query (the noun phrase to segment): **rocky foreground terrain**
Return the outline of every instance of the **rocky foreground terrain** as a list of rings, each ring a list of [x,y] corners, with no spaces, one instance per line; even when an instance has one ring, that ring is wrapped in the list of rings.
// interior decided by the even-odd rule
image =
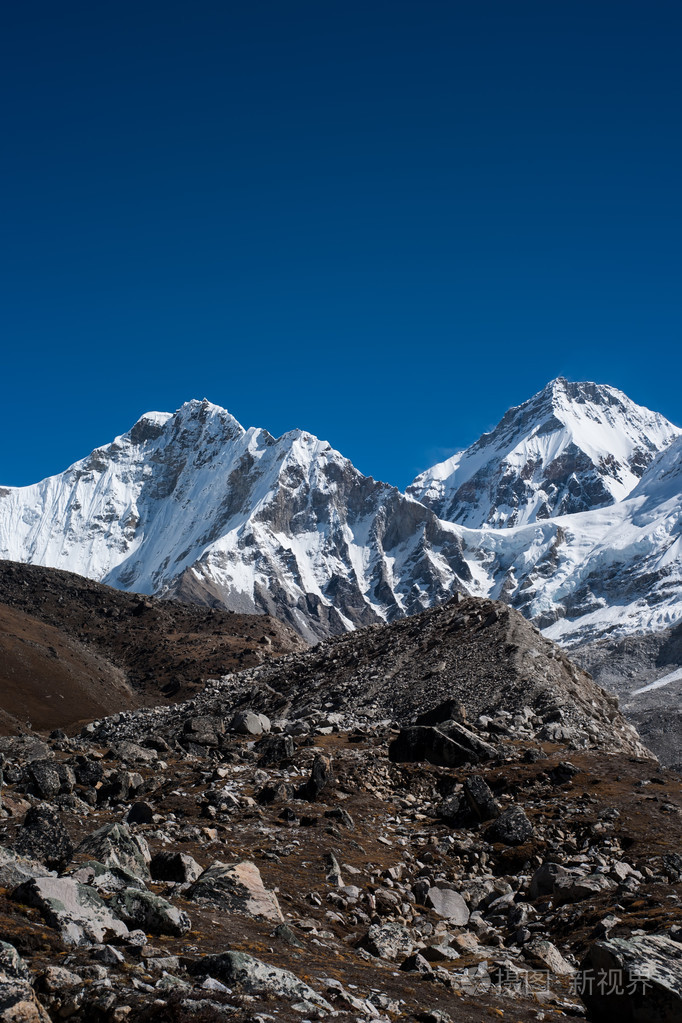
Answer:
[[[421,1020],[427,1023],[580,1019],[670,1023],[682,1019],[682,783],[676,772],[658,766],[609,697],[513,610],[468,597],[391,626],[367,629],[215,681],[181,704],[123,711],[75,730],[0,738],[3,776],[0,871],[0,1019],[18,1021],[150,1021]]]

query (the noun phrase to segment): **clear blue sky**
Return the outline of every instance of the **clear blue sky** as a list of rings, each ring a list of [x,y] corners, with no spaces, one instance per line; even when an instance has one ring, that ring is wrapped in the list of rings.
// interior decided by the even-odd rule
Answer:
[[[680,378],[682,341],[682,6],[678,0],[228,0],[85,2],[4,3],[0,19],[3,159],[0,163],[2,381],[0,483],[20,485],[56,472],[130,426],[147,409],[173,410],[190,397],[205,397],[228,408],[244,425],[266,426],[275,435],[298,425],[332,442],[365,473],[405,486],[417,472],[472,440],[556,375],[612,383],[682,425]]]

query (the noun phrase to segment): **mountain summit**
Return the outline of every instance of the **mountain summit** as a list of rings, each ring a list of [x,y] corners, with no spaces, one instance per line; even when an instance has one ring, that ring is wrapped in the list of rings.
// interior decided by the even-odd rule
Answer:
[[[453,589],[465,589],[472,582],[457,532],[424,507],[390,486],[364,476],[326,442],[298,429],[275,439],[264,429],[244,429],[227,411],[207,401],[192,400],[173,413],[147,413],[127,432],[62,473],[32,486],[0,490],[0,557],[71,571],[121,589],[178,598],[236,611],[273,613],[309,640],[410,614],[447,599]]]
[[[682,432],[658,414],[638,406],[612,387],[557,379],[520,407],[509,410],[495,429],[464,452],[419,477],[406,494],[362,474],[327,443],[299,429],[275,438],[264,429],[244,429],[227,411],[205,400],[188,402],[174,413],[147,412],[129,431],[57,475],[29,487],[0,489],[0,558],[66,570],[123,589],[236,611],[269,613],[286,622],[308,641],[408,616],[443,602],[456,591],[506,601],[565,646],[668,628],[682,617],[681,476]]]
[[[635,404],[623,393],[609,386],[590,383],[571,383],[559,377],[523,404],[509,410],[491,432],[483,435],[472,446],[419,475],[406,492],[432,509],[440,518],[475,528],[513,526],[610,505],[627,497],[657,454],[682,432],[659,414]]]

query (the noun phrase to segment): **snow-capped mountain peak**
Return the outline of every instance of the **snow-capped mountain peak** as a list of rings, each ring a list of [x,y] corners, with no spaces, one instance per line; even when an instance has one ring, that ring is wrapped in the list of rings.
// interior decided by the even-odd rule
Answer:
[[[657,413],[637,405],[614,387],[587,382],[573,383],[558,377],[525,403],[508,411],[492,431],[483,435],[473,445],[419,475],[407,492],[433,509],[441,518],[472,527],[521,525],[561,514],[570,514],[623,500],[632,491],[652,459],[682,432]]]

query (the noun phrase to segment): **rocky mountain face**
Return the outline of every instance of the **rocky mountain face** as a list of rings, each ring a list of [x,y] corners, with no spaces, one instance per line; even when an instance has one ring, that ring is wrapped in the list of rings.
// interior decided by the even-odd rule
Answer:
[[[625,394],[609,386],[590,383],[571,383],[560,377],[522,405],[509,410],[491,433],[484,434],[475,444],[418,476],[406,492],[434,510],[440,518],[474,528],[488,525],[496,528],[526,524],[603,507],[623,500],[630,494],[655,456],[682,433],[659,414],[636,405]]]
[[[244,430],[226,411],[206,402],[191,401],[173,414],[147,413],[131,430],[61,474],[30,487],[0,489],[0,555],[13,560],[67,569],[119,588],[243,612],[269,613],[285,621],[308,641],[421,612],[458,592],[507,601],[566,647],[666,629],[682,617],[682,437],[676,427],[608,386],[555,380],[527,403],[509,412],[497,427],[466,451],[418,478],[406,494],[360,473],[343,456],[309,434],[297,430],[276,439],[264,430]]]
[[[0,491],[0,553],[10,559],[67,569],[122,589],[173,597],[247,613],[273,613],[310,639],[411,613],[442,600],[471,581],[458,533],[422,505],[389,486],[364,476],[328,444],[297,430],[276,440],[264,430],[244,430],[226,411],[206,402],[192,401],[173,415],[153,413],[143,417],[129,432],[59,475],[32,487]]]
[[[467,598],[390,625],[365,628],[216,681],[175,707],[141,708],[93,721],[71,735],[0,737],[4,783],[0,816],[0,1009],[5,1019],[39,1023],[68,1019],[109,1023],[261,1022],[270,1019],[337,1019],[343,1023],[475,1023],[494,1017],[528,1023],[544,1018],[670,1022],[682,1016],[682,783],[649,756],[610,698],[518,614],[501,604]]]
[[[682,772],[682,748],[679,740],[682,735],[682,621],[671,628],[640,636],[627,636],[621,639],[603,639],[571,651],[571,657],[584,668],[590,672],[599,685],[618,695],[623,711],[636,727],[646,745],[657,753],[662,761]]]

